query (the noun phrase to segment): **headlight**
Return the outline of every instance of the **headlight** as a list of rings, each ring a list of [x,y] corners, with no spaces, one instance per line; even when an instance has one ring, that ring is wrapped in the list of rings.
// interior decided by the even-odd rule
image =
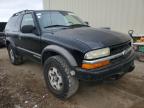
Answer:
[[[103,57],[111,55],[110,54],[110,49],[108,48],[102,48],[104,49],[100,49],[92,51],[91,51],[85,54],[84,59],[94,59]]]

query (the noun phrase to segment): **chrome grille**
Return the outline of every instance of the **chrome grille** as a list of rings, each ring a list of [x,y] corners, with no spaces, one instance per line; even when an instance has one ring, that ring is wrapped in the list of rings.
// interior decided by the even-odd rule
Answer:
[[[111,55],[114,55],[123,51],[126,49],[130,48],[131,46],[131,42],[129,41],[124,43],[116,45],[110,47],[111,53]]]

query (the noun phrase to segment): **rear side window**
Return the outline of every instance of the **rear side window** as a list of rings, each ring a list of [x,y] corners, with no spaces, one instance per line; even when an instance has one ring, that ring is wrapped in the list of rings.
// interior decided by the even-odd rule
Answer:
[[[19,31],[19,25],[17,24],[20,24],[20,16],[16,15],[18,16],[14,16],[10,18],[5,28],[5,31]]]
[[[33,18],[31,14],[27,14],[25,15],[24,16],[21,24],[21,28],[22,27],[26,25],[33,25],[34,27],[34,23]]]

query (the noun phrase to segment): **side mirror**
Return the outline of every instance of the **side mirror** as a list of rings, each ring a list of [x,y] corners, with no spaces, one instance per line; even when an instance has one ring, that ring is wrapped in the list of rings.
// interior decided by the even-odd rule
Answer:
[[[89,22],[86,21],[85,24],[88,25],[89,25]]]
[[[22,33],[33,33],[33,32],[35,28],[33,25],[24,25],[24,27],[23,25],[21,29]]]
[[[128,33],[131,37],[132,37],[132,36],[134,32],[134,30],[129,30]]]

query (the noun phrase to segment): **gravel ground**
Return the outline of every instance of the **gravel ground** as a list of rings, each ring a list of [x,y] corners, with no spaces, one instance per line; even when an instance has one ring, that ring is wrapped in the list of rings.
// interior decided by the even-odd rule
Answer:
[[[141,63],[135,60],[136,68],[133,72],[128,74],[118,81],[106,81],[102,83],[96,83],[80,82],[80,87],[77,93],[73,97],[66,101],[62,101],[54,97],[47,89],[44,80],[42,70],[43,72],[43,69],[41,65],[28,60],[24,62],[24,64],[17,66],[10,64],[8,56],[7,51],[5,48],[1,49],[0,50],[0,108],[144,108],[144,63]]]

